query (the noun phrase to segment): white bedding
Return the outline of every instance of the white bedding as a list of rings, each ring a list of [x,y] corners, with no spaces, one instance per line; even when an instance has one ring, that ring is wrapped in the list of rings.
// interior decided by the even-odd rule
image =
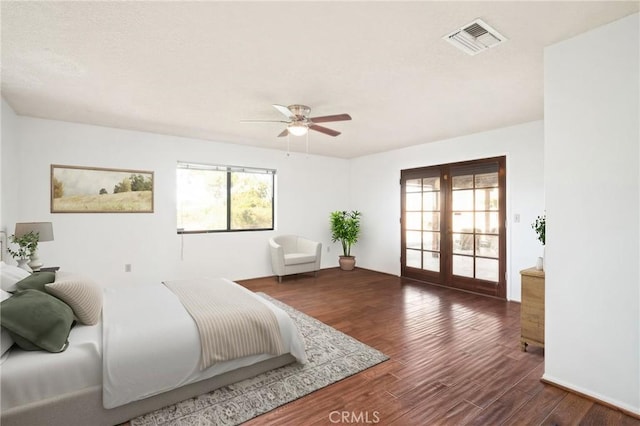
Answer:
[[[174,294],[161,283],[116,289],[106,289],[103,313],[103,349],[103,403],[105,408],[112,408],[175,388],[258,362],[271,357],[267,354],[246,357],[218,363],[204,370],[200,370],[200,348],[199,335],[194,321]],[[243,288],[249,294],[269,307],[276,315],[286,348],[299,362],[307,362],[303,339],[290,318],[286,313],[266,300]],[[229,285],[241,287],[225,278],[212,279],[212,285]]]
[[[69,337],[69,346],[66,351],[59,353],[51,353],[40,351],[24,351],[15,346],[8,352],[8,356],[0,367],[1,385],[1,406],[3,411],[15,407],[30,403],[55,397],[72,392],[101,385],[102,381],[102,361],[101,357],[102,341],[102,325],[99,323],[93,326],[77,325],[71,330]]]
[[[94,326],[76,325],[70,332],[68,349],[60,354],[37,351],[23,351],[14,345],[0,366],[0,398],[2,411],[28,404],[103,385],[103,397],[105,408],[111,408],[190,383],[205,379],[270,358],[270,355],[258,355],[219,363],[203,371],[199,370],[200,345],[198,333],[194,322],[173,293],[161,283],[123,288],[105,289],[103,320]],[[246,290],[273,310],[276,315],[285,343],[291,354],[301,362],[307,362],[303,340],[287,314],[266,300]],[[221,279],[220,283],[237,284]],[[102,327],[106,320],[110,326]]]

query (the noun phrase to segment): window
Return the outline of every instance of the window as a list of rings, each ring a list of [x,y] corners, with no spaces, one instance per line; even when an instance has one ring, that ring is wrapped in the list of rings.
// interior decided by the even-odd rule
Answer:
[[[177,168],[177,215],[178,233],[194,233],[263,230],[274,230],[274,186],[275,170],[188,163],[179,162]]]

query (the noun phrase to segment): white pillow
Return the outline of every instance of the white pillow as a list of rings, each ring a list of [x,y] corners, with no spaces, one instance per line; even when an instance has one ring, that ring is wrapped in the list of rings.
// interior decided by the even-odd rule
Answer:
[[[3,327],[0,332],[0,364],[6,359],[3,355],[10,349],[14,342],[7,330]],[[8,299],[12,295],[5,291],[0,289],[0,301]]]
[[[17,282],[30,275],[27,271],[16,266],[6,264],[2,261],[0,264],[0,289],[8,292],[12,292],[16,290],[16,286],[15,285]]]
[[[90,279],[64,271],[56,272],[55,282],[45,285],[46,291],[64,302],[71,307],[80,324],[94,325],[99,321],[102,309],[103,296],[103,292],[101,287]]]

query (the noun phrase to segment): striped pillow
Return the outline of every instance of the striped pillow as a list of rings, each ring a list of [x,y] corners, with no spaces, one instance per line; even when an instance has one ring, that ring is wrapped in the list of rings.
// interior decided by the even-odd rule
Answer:
[[[80,323],[88,325],[94,325],[99,321],[102,309],[103,297],[103,293],[101,287],[91,280],[82,276],[62,271],[58,271],[54,282],[44,286],[47,292],[60,299],[71,307],[75,315]]]

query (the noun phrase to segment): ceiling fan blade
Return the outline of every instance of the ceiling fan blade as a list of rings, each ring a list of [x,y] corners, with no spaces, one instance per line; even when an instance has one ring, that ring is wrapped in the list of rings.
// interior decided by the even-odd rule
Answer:
[[[339,135],[342,133],[325,127],[313,124],[308,127],[311,129],[334,137]]]
[[[275,104],[271,105],[288,118],[291,119],[295,119],[296,116],[290,111],[288,107],[280,105]]]
[[[336,121],[345,121],[350,120],[352,119],[350,115],[348,114],[336,114],[338,115],[333,115],[317,117],[310,118],[311,121],[315,123],[333,122]]]
[[[240,122],[249,123],[289,123],[288,121],[280,120],[270,120],[250,119],[242,119],[244,120],[240,120]]]
[[[289,133],[287,128],[286,128],[277,136],[280,137],[284,137],[288,135]]]

